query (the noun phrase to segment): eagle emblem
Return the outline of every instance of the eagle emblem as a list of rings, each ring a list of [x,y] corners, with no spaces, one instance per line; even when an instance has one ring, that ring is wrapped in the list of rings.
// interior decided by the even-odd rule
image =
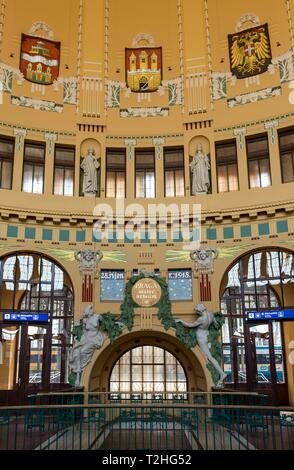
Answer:
[[[263,73],[267,71],[272,59],[271,48],[268,27],[268,23],[260,26],[248,29],[232,35],[229,35],[229,45],[230,55],[231,71],[238,79],[242,79]]]

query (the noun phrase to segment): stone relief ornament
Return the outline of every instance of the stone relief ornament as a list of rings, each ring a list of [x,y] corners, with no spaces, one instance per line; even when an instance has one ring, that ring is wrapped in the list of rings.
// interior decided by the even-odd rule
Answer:
[[[231,86],[234,86],[236,81],[236,77],[234,76],[229,72],[224,73],[218,72],[213,72],[212,75],[213,94],[213,98],[215,101],[227,98],[227,93],[228,95],[227,89],[228,81],[230,82]]]
[[[55,102],[40,100],[36,100],[29,97],[19,96],[21,97],[15,96],[11,96],[11,104],[14,105],[22,107],[31,108],[37,110],[54,112],[61,113],[63,112],[63,105],[55,103]]]
[[[126,89],[126,85],[125,83],[112,80],[107,80],[107,107],[110,108],[119,108],[120,106],[121,94],[121,90],[128,90]]]
[[[183,101],[183,82],[181,77],[171,80],[167,81],[163,81],[162,84],[168,88],[169,102],[169,106],[171,106],[182,105]]]
[[[215,322],[214,314],[208,311],[204,304],[198,304],[195,308],[195,312],[200,315],[196,321],[192,323],[188,323],[180,319],[176,319],[175,322],[181,324],[187,328],[196,329],[196,334],[197,342],[199,347],[206,357],[207,359],[213,366],[219,374],[220,376],[219,380],[216,386],[217,388],[221,388],[226,377],[226,375],[216,359],[212,355],[210,349],[210,345],[208,340],[209,336],[209,329],[211,325]]]
[[[243,15],[242,15],[237,24],[236,23],[235,31],[238,32],[239,32],[246,29],[246,28],[244,25],[249,22],[256,26],[259,26],[260,24],[260,20],[258,16],[256,14],[252,13],[247,13]]]
[[[36,35],[36,32],[39,31],[43,31],[45,35],[46,35],[48,39],[53,39],[54,35],[54,33],[50,26],[47,24],[41,21],[37,21],[39,22],[35,22],[31,27],[29,32],[32,36]]]
[[[69,368],[71,373],[76,374],[75,386],[78,387],[80,384],[81,375],[84,368],[88,365],[92,358],[94,352],[102,347],[105,339],[104,335],[100,330],[101,326],[100,323],[102,319],[101,315],[94,314],[92,306],[85,307],[81,328],[82,326],[82,334],[80,339],[75,339],[72,347],[69,353]],[[80,326],[80,322],[74,326],[78,327]]]
[[[278,87],[268,88],[251,93],[243,94],[231,99],[228,99],[227,102],[229,108],[233,108],[240,105],[244,105],[246,104],[258,102],[258,101],[268,99],[279,96],[282,94],[282,90],[280,86]]]
[[[123,118],[127,118],[136,117],[140,118],[153,117],[167,117],[169,114],[169,108],[153,107],[150,107],[146,108],[133,108],[121,109],[120,112],[120,117]]]
[[[272,64],[278,68],[280,77],[280,82],[282,83],[286,83],[293,80],[294,78],[294,57],[292,51],[288,51],[288,52],[284,54],[281,56],[277,57],[272,60]]]
[[[214,270],[214,261],[218,256],[218,250],[214,249],[206,249],[202,248],[194,251],[190,253],[190,256],[191,260],[195,262],[196,271],[204,271],[209,273],[212,274]]]
[[[103,257],[103,253],[99,250],[98,251],[87,249],[89,250],[83,250],[76,253],[75,256],[76,259],[79,263],[79,269],[82,274],[87,273],[92,273],[94,276],[96,273],[98,268],[98,264],[99,264]]]
[[[191,170],[193,178],[192,179],[192,195],[199,195],[208,194],[210,187],[210,176],[209,178],[210,163],[209,159],[207,155],[203,153],[203,147],[201,143],[196,146],[196,152],[194,157],[190,165]]]
[[[12,89],[13,75],[14,75],[12,70],[9,70],[8,68],[1,66],[3,64],[0,64],[0,82],[2,86],[2,90],[1,91],[8,93],[12,93]]]
[[[95,150],[92,148],[88,148],[88,154],[84,158],[81,164],[81,167],[84,173],[83,180],[83,193],[85,197],[94,197],[97,195],[98,187],[98,178],[97,171],[100,167],[100,163],[98,159],[97,159],[95,155]]]

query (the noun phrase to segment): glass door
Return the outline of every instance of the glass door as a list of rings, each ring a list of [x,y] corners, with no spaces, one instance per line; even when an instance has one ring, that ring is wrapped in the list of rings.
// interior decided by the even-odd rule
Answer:
[[[272,403],[280,403],[287,404],[288,398],[284,354],[282,329],[282,325],[278,322],[262,323],[248,325],[249,352],[248,359],[249,378],[248,382],[252,391],[263,392],[269,395]]]
[[[19,361],[18,382],[20,390],[24,394],[42,391],[47,381],[48,369],[47,365],[49,362],[47,357],[48,353],[48,327],[41,325],[22,325],[22,335],[19,347]]]
[[[273,379],[273,370],[271,358],[270,343],[270,333],[268,324],[263,324],[261,325],[253,325],[249,327],[250,348],[251,350],[250,358],[251,368],[251,377],[252,383],[256,386],[258,385],[266,388],[272,383]]]

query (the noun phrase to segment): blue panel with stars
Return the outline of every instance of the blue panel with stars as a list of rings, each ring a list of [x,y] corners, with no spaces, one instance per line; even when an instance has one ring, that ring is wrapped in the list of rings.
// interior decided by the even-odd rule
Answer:
[[[125,275],[123,270],[101,270],[100,293],[100,301],[123,301],[124,297],[125,283]]]
[[[188,269],[174,269],[168,271],[168,283],[170,299],[172,301],[177,301],[181,300],[186,301],[193,301],[192,286],[192,270]]]

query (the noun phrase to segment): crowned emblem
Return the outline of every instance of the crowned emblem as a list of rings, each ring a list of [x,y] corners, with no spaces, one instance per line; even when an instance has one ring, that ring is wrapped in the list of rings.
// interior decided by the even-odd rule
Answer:
[[[153,92],[157,90],[161,84],[162,78],[162,48],[147,47],[143,48],[126,49],[126,77],[127,87],[131,89],[134,92],[138,92],[142,93],[147,92]]]
[[[230,54],[231,72],[239,79],[245,78],[263,73],[267,71],[272,59],[270,40],[268,29],[268,24],[254,27],[229,36],[229,46]]]
[[[60,42],[53,41],[33,36],[22,34],[21,45],[20,70],[26,80],[39,84],[46,85],[51,85],[58,78],[60,59]]]

